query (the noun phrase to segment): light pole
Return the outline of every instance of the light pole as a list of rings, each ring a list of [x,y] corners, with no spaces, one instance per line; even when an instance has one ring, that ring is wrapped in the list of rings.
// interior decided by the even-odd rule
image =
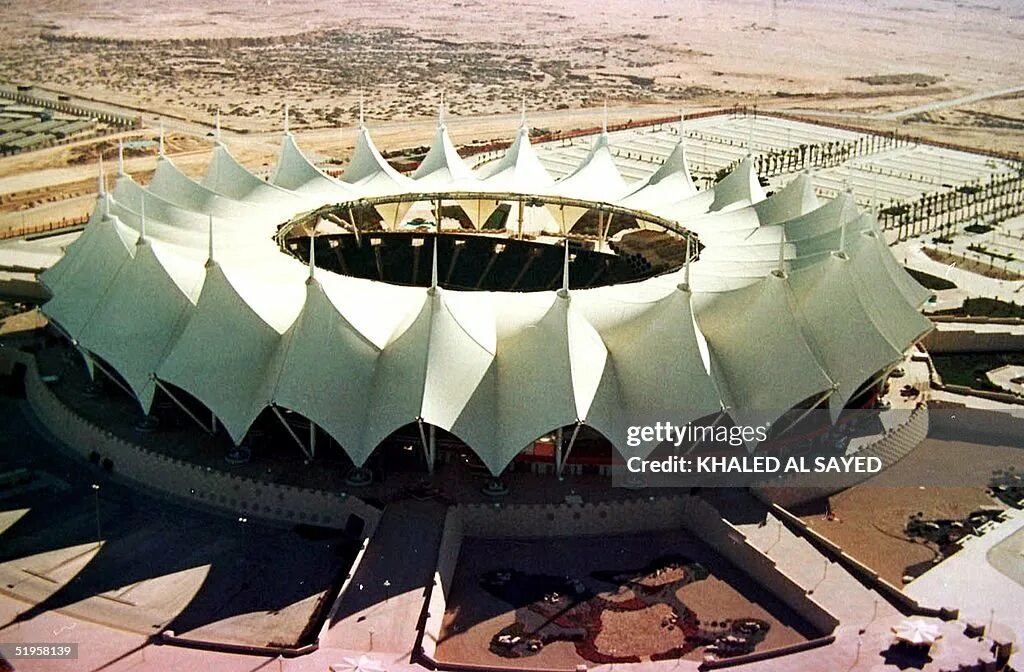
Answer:
[[[385,603],[387,604],[389,600],[389,594],[391,585],[390,581],[386,579],[383,584],[385,591]]]
[[[96,538],[97,548],[101,542],[101,524],[99,506],[99,495],[100,485],[94,482],[91,487],[94,493],[95,514],[96,528]]]

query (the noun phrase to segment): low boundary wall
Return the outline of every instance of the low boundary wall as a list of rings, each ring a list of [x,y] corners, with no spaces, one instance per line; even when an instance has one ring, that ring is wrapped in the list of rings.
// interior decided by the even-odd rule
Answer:
[[[258,481],[176,459],[132,444],[89,422],[64,405],[42,380],[34,359],[29,357],[26,363],[25,388],[27,400],[42,424],[67,447],[84,459],[110,459],[114,472],[153,490],[192,502],[278,523],[319,525],[344,529],[353,515],[364,523],[363,534],[371,537],[383,512],[358,499],[344,494]]]
[[[936,323],[936,328],[927,335],[923,342],[928,351],[934,354],[947,354],[985,352],[1015,352],[1024,351],[1024,333],[1018,323],[946,321]],[[1005,330],[996,331],[990,330],[981,330],[970,328],[976,324],[1006,324]]]
[[[836,544],[813,529],[804,521],[777,504],[768,502],[771,508],[771,513],[775,516],[794,533],[805,539],[821,553],[841,566],[856,578],[884,596],[906,614],[940,618],[944,620],[952,620],[958,618],[958,610],[954,609],[924,607],[897,587],[882,578],[879,574],[844,551],[842,547]]]

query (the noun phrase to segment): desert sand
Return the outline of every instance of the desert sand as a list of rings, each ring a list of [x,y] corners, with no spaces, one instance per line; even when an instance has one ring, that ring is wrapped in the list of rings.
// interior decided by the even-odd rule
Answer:
[[[383,0],[338,3],[332,0],[173,0],[155,5],[136,0],[113,3],[12,0],[0,6],[6,38],[0,45],[0,71],[10,83],[32,84],[44,92],[69,94],[94,106],[141,115],[148,138],[162,120],[169,132],[196,138],[168,148],[184,171],[196,175],[206,163],[214,113],[220,110],[225,139],[238,159],[257,172],[273,167],[286,102],[301,145],[315,159],[343,160],[351,150],[361,95],[365,97],[365,116],[379,147],[388,150],[428,144],[440,96],[444,91],[453,136],[458,143],[510,138],[517,124],[520,105],[525,104],[534,129],[565,130],[599,125],[603,102],[608,101],[610,122],[737,105],[776,109],[978,148],[1018,152],[1024,145],[1024,80],[1016,66],[1024,28],[1024,11],[1013,0],[865,0],[840,4],[823,0],[637,0],[633,2],[554,2]],[[66,146],[0,159],[0,199],[17,203],[79,196],[95,168]],[[129,169],[144,176],[153,166],[153,155],[130,158]],[[29,190],[52,187],[57,193],[39,195]],[[114,155],[108,137],[104,157]],[[983,99],[955,104],[970,95]]]

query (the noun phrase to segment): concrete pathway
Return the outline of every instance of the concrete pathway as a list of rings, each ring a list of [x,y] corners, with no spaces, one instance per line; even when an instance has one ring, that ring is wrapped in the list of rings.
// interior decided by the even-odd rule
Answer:
[[[1014,631],[1018,643],[1024,642],[1024,570],[1024,511],[1008,510],[1007,519],[981,536],[969,538],[959,551],[906,586],[905,592],[916,600],[927,602],[955,602],[960,606],[962,619],[975,621],[983,625],[1001,624]],[[1010,662],[1011,666],[1019,670],[1024,663],[1024,654],[1019,649]]]

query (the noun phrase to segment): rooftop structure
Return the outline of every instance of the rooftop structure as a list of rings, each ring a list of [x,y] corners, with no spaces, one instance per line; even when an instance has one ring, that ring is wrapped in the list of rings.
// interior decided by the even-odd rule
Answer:
[[[204,178],[193,182],[162,153],[152,180],[145,189],[120,169],[113,190],[101,192],[86,231],[41,279],[54,296],[42,310],[95,365],[119,377],[148,414],[158,388],[173,397],[182,390],[205,406],[237,445],[266,409],[288,409],[330,434],[358,468],[386,436],[409,424],[419,424],[430,463],[435,428],[452,434],[472,449],[494,476],[536,438],[562,428],[592,427],[625,454],[647,454],[655,445],[626,449],[626,428],[637,416],[662,413],[680,422],[718,415],[740,422],[755,415],[770,424],[792,408],[828,407],[834,420],[856,393],[878,381],[931,326],[917,311],[929,294],[906,275],[891,255],[871,214],[861,213],[847,193],[822,205],[804,174],[767,197],[748,158],[710,188],[697,192],[689,172],[686,136],[678,136],[665,164],[642,179],[631,179],[615,162],[606,132],[599,134],[576,168],[554,181],[530,145],[525,123],[503,158],[475,172],[455,151],[442,110],[431,150],[411,178],[398,173],[381,157],[364,126],[344,179],[333,179],[307,160],[286,127],[277,169],[268,181],[250,174],[219,141]],[[655,230],[686,244],[686,259],[677,269],[628,283],[574,288],[570,281],[573,258],[567,243],[557,291],[464,291],[447,288],[440,271],[457,263],[438,242],[448,233],[481,233],[503,205],[502,240],[574,241],[602,254],[630,231]],[[434,221],[413,230],[431,252],[430,286],[403,286],[317,269],[315,260],[332,249],[322,231],[400,232],[418,208]],[[287,253],[309,235],[306,259]],[[446,216],[452,206],[461,207],[465,222]],[[597,215],[596,234],[582,228]],[[316,446],[298,441],[312,458]]]

